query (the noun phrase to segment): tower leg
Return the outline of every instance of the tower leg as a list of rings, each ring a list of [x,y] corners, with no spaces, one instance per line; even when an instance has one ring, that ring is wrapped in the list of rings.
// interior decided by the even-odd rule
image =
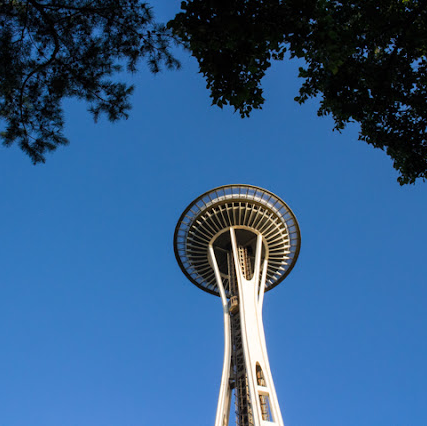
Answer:
[[[230,310],[221,275],[212,245],[209,246],[209,253],[223,304],[225,340],[223,370],[215,426],[228,426],[231,397],[231,393],[234,387],[236,402],[236,413],[238,426],[283,426],[283,422],[270,369],[267,353],[262,317],[262,308],[268,261],[267,256],[262,260],[263,237],[259,233],[257,237],[254,263],[251,269],[248,249],[241,245],[236,237],[235,226],[229,229],[231,245],[229,271],[230,293],[232,280],[237,284],[236,295],[238,299],[238,308]]]
[[[215,426],[229,426],[229,419],[231,400],[230,373],[231,363],[231,329],[228,302],[218,266],[212,245],[209,245],[209,254],[214,270],[217,282],[221,282],[219,289],[223,308],[224,324],[224,355],[223,368],[220,389],[216,417]]]

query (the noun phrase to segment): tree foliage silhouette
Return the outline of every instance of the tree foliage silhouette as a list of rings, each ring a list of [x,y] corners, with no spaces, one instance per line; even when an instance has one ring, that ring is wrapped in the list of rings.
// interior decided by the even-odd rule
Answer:
[[[169,51],[173,38],[178,38],[198,61],[214,104],[219,106],[230,105],[244,117],[249,116],[253,109],[261,108],[264,102],[261,82],[272,61],[295,57],[303,59],[306,64],[298,71],[303,83],[295,100],[301,103],[314,96],[320,100],[318,115],[332,115],[337,130],[341,131],[350,122],[360,123],[360,139],[387,152],[400,174],[398,181],[404,184],[427,178],[427,0],[351,0],[347,1],[321,0],[190,0],[182,2],[180,13],[165,27],[155,23],[148,5],[137,0],[0,0],[0,119],[7,125],[0,135],[5,145],[9,146],[16,142],[31,158],[34,163],[44,162],[46,152],[68,142],[63,133],[63,114],[61,103],[64,98],[73,97],[87,101],[95,120],[103,113],[113,121],[127,116],[130,105],[129,98],[133,88],[117,81],[114,75],[124,67],[133,73],[140,59],[145,58],[151,70],[156,73],[161,66],[175,68],[180,66]]]
[[[172,56],[169,49],[171,40],[169,31],[163,26],[155,24],[149,6],[136,0],[52,0],[46,1],[26,0],[0,1],[0,118],[7,124],[1,134],[4,145],[9,146],[16,142],[34,163],[45,162],[45,153],[69,142],[63,135],[63,113],[61,105],[62,98],[73,97],[87,101],[91,112],[96,120],[100,114],[106,114],[111,121],[126,117],[130,106],[129,97],[134,87],[116,81],[113,76],[125,66],[131,72],[135,72],[138,60],[144,57],[152,72],[157,72],[162,64],[169,68],[176,68],[179,64]]]
[[[249,115],[254,108],[261,108],[264,102],[261,80],[272,61],[284,59],[286,50],[293,57],[304,58],[306,65],[298,72],[303,81],[296,100],[301,103],[312,97],[320,98],[319,115],[331,114],[339,131],[352,121],[360,123],[360,139],[387,152],[400,174],[398,180],[401,184],[414,183],[417,178],[427,179],[427,143],[426,138],[427,116],[427,2],[423,0],[353,0],[345,1],[321,0],[189,0],[181,3],[182,10],[169,25],[198,61],[201,72],[207,80],[213,102],[220,107],[229,104],[244,117]]]

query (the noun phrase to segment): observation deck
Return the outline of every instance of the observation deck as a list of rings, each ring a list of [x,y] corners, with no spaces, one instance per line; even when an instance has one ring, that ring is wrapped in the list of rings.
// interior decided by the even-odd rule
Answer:
[[[174,237],[174,250],[179,266],[192,283],[206,292],[219,296],[220,294],[209,255],[209,245],[213,246],[226,296],[230,298],[230,274],[228,273],[227,258],[231,246],[229,229],[234,228],[240,246],[246,247],[248,253],[255,253],[257,236],[262,234],[262,260],[268,258],[268,264],[265,283],[265,291],[270,290],[284,280],[292,269],[298,257],[300,248],[300,233],[299,226],[294,214],[285,202],[269,191],[250,185],[224,185],[211,190],[196,198],[183,212],[176,227]]]

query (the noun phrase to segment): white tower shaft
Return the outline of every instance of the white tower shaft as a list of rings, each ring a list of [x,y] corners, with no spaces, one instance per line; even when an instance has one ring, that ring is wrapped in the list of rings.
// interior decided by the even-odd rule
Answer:
[[[237,286],[237,295],[228,300],[212,242],[209,245],[208,252],[223,305],[225,341],[224,350],[224,362],[216,417],[215,426],[228,426],[231,406],[231,399],[233,388],[235,392],[238,426],[284,426],[271,373],[267,352],[262,317],[262,309],[268,264],[268,252],[262,259],[263,243],[263,236],[257,232],[253,269],[249,264],[245,247],[239,245],[235,230],[240,227],[233,226],[228,229],[231,243],[229,269],[229,283],[233,282],[230,274],[235,273],[235,282]]]

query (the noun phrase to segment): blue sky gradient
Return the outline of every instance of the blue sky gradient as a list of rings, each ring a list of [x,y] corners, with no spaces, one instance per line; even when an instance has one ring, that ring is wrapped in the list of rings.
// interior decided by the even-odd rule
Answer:
[[[17,147],[0,149],[1,196],[0,203],[0,426],[136,426],[213,425],[222,366],[223,330],[220,300],[194,287],[181,272],[173,255],[173,230],[182,211],[199,194],[222,184],[244,183],[265,187],[286,201],[296,214],[302,232],[302,248],[296,267],[282,284],[266,294],[264,308],[265,327],[271,367],[286,426],[423,426],[427,424],[427,339],[426,184],[400,187],[389,157],[358,140],[356,124],[341,133],[332,132],[332,119],[316,117],[317,100],[300,106],[293,101],[299,86],[296,62],[275,63],[264,80],[266,106],[243,120],[227,108],[211,107],[204,80],[197,72],[197,64],[185,52],[177,51],[183,70],[152,75],[144,69],[128,79],[137,84],[130,119],[113,125],[103,118],[95,125],[82,102],[66,101],[66,134],[71,143],[48,157],[46,165],[33,166]],[[178,10],[179,2],[171,1],[153,5],[159,19],[167,20]]]

